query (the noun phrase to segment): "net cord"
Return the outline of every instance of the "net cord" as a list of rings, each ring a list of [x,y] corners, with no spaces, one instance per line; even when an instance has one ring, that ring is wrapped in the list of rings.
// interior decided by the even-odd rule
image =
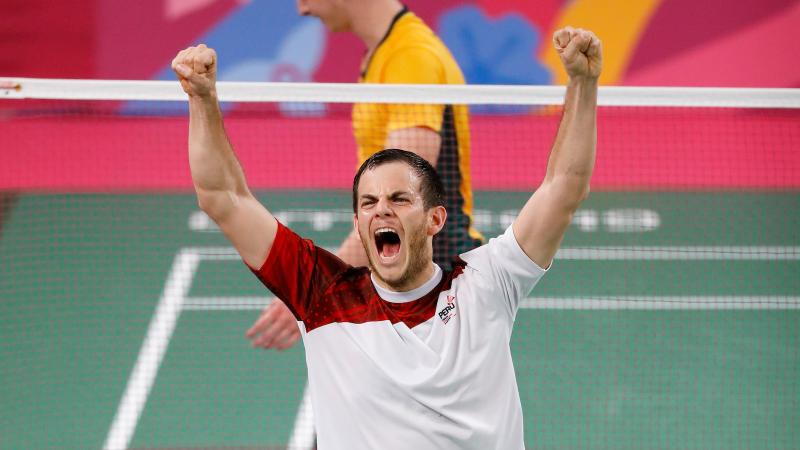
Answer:
[[[546,105],[562,105],[565,93],[565,86],[456,85],[432,85],[333,83],[234,82],[219,81],[217,85],[220,100],[226,102],[295,102],[445,104]],[[724,107],[741,108],[800,108],[800,89],[780,88],[636,87],[600,86],[597,104],[601,106]],[[0,78],[0,99],[108,100],[186,101],[187,97],[176,81],[159,81],[11,78]]]

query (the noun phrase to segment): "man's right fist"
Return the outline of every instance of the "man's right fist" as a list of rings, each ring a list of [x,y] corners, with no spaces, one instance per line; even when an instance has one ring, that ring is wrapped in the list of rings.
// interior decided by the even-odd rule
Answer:
[[[177,76],[184,91],[191,97],[205,97],[215,92],[217,57],[215,51],[203,44],[196,47],[190,47],[180,52],[173,60],[171,65]]]

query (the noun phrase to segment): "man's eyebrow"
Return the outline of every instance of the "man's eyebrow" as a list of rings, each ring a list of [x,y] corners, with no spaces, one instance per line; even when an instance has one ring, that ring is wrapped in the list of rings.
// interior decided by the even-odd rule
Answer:
[[[413,195],[412,194],[412,193],[408,191],[403,190],[399,190],[393,192],[388,195],[389,198],[395,198],[401,196]],[[371,194],[363,193],[365,194],[360,194],[359,198],[362,199],[377,199],[378,197],[372,194]]]

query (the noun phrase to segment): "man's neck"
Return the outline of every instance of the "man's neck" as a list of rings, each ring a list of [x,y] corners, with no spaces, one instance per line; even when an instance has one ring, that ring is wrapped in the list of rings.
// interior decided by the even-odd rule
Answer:
[[[353,12],[352,22],[351,20],[352,31],[367,47],[368,53],[372,53],[386,34],[394,18],[403,8],[403,4],[396,0],[370,0],[362,4],[358,10]]]
[[[430,266],[418,276],[416,281],[407,285],[402,288],[394,288],[388,285],[376,275],[374,271],[371,274],[371,279],[373,284],[381,297],[385,300],[396,303],[399,303],[416,300],[427,294],[438,284],[442,277],[442,271],[438,266],[431,262]]]

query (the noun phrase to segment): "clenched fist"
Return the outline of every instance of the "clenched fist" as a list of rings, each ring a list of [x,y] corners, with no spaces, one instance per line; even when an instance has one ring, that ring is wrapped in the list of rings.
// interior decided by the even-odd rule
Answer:
[[[598,79],[602,69],[602,44],[595,34],[590,31],[577,28],[565,27],[555,32],[553,36],[553,44],[570,79],[583,78]]]
[[[217,57],[215,51],[203,44],[196,47],[190,47],[180,52],[173,60],[171,66],[177,75],[183,90],[191,97],[205,97],[215,93],[215,89],[217,65]]]

